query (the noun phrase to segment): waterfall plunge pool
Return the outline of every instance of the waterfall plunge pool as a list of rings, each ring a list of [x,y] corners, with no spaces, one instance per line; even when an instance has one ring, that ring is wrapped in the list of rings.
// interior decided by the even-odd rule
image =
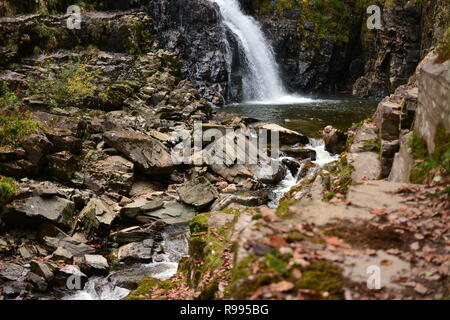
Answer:
[[[290,102],[290,98],[286,100],[245,102],[232,104],[225,106],[221,110],[243,116],[255,118],[265,122],[275,123],[287,128],[303,134],[311,138],[320,138],[319,131],[328,125],[331,125],[345,131],[352,126],[353,123],[357,123],[372,116],[379,101],[371,98],[360,98],[344,94],[336,95],[323,95],[311,97],[305,97],[298,101],[296,96],[292,96],[293,103]]]

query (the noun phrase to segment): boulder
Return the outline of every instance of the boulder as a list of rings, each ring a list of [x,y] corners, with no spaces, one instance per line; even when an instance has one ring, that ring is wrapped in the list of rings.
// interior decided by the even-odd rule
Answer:
[[[58,153],[52,154],[47,156],[48,162],[48,170],[50,175],[56,179],[62,182],[67,182],[71,180],[77,168],[77,161],[75,157],[71,153],[67,151],[63,151]]]
[[[84,257],[83,264],[82,268],[85,273],[90,274],[104,274],[102,275],[108,274],[109,266],[108,262],[106,258],[100,255],[85,255]]]
[[[15,281],[17,281],[23,279],[27,275],[28,271],[29,270],[17,264],[13,263],[4,262],[0,262],[0,279]]]
[[[384,100],[378,105],[377,110],[374,116],[374,120],[377,125],[379,129],[379,134],[381,139],[391,141],[399,139],[400,129],[401,111],[401,107],[399,104],[392,102],[388,100]]]
[[[185,225],[189,223],[195,215],[196,213],[195,207],[190,206],[182,203],[176,202],[165,202],[163,208],[151,212],[147,212],[144,214],[136,217],[136,220],[143,223],[147,223],[155,221],[159,221],[163,222],[168,225]]]
[[[116,218],[116,214],[106,203],[101,200],[97,199],[91,199],[84,209],[81,212],[79,216],[79,220],[83,230],[85,230],[90,234],[104,235],[108,233],[115,218]]]
[[[58,247],[53,253],[51,257],[50,256],[50,260],[55,261],[62,261],[65,263],[71,263],[73,259],[73,254],[68,250],[62,247]]]
[[[114,234],[113,238],[117,243],[121,244],[125,244],[133,242],[139,242],[143,241],[147,239],[162,240],[161,230],[165,228],[165,223],[161,221],[156,221],[149,227],[131,227],[120,231]]]
[[[43,278],[48,282],[52,281],[54,278],[54,274],[53,270],[54,268],[49,264],[43,262],[37,261],[31,261],[30,266],[31,264],[31,271],[39,276]]]
[[[67,287],[69,283],[70,285],[75,284],[80,284],[80,287],[75,289],[81,290],[86,282],[88,278],[80,269],[77,265],[66,265],[59,268],[55,273],[55,285],[62,287]]]
[[[325,142],[325,149],[332,154],[338,154],[343,152],[346,150],[347,136],[347,135],[340,130],[335,128],[331,126],[328,126],[323,130],[322,135]]]
[[[196,179],[188,182],[179,188],[178,188],[177,192],[180,197],[180,200],[185,203],[193,206],[199,209],[207,207],[210,204],[216,199],[218,198],[218,192],[216,188],[204,177],[200,177]]]
[[[31,134],[21,139],[20,143],[22,147],[26,153],[25,155],[27,160],[35,166],[38,167],[42,165],[45,160],[46,155],[53,149],[53,145],[44,134]]]
[[[27,281],[31,283],[33,287],[34,291],[42,292],[46,292],[48,289],[48,285],[46,279],[32,272],[29,272],[27,275]]]
[[[32,224],[38,222],[51,222],[57,225],[63,229],[70,229],[72,224],[75,207],[73,202],[56,196],[46,197],[35,196],[21,200],[17,200],[12,203],[13,212],[9,213],[6,218],[6,221],[17,226],[21,226],[21,224]]]
[[[90,189],[97,192],[110,191],[116,192],[122,194],[128,194],[133,183],[134,177],[134,164],[121,156],[110,156],[102,160],[92,159],[86,162],[83,167],[84,184]]]
[[[94,248],[79,241],[72,237],[66,236],[59,238],[45,236],[43,239],[45,245],[49,248],[55,250],[60,247],[65,249],[71,253],[74,257],[78,257],[83,256],[86,254],[91,254],[96,252]]]
[[[129,218],[134,218],[138,215],[142,213],[156,210],[162,208],[164,204],[162,200],[157,198],[151,199],[144,198],[140,198],[124,206],[121,210],[121,215],[126,217]]]
[[[142,242],[138,242],[130,243],[119,248],[112,253],[113,257],[120,261],[133,263],[134,262],[151,262],[153,254],[153,244],[154,244],[153,240],[149,239]]]
[[[28,283],[20,281],[10,281],[3,284],[3,288],[2,292],[4,296],[6,296],[10,298],[15,298],[19,296],[25,295],[28,291],[30,286]]]
[[[291,157],[297,159],[303,159],[301,160],[310,159],[311,161],[315,161],[317,157],[316,152],[317,151],[309,149],[301,148],[297,148],[289,146],[281,146],[280,151],[284,153],[286,156]]]
[[[124,130],[120,131],[110,131],[103,134],[104,140],[111,146],[121,152],[124,156],[135,164],[139,169],[148,174],[157,176],[164,175],[169,175],[174,169],[174,164],[171,157],[170,151],[159,141],[153,138],[131,130]]]
[[[267,130],[268,132],[272,132],[278,134],[279,138],[279,145],[294,145],[298,143],[305,145],[309,143],[309,138],[299,133],[276,124],[270,123],[261,123],[254,125],[255,129],[260,130]],[[268,143],[270,143],[270,138],[268,138]]]

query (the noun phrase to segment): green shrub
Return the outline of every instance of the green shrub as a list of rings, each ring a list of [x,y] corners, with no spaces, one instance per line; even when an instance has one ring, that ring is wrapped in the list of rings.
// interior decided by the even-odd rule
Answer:
[[[16,193],[17,192],[16,187],[16,183],[14,179],[7,177],[0,176],[0,202],[9,202]]]

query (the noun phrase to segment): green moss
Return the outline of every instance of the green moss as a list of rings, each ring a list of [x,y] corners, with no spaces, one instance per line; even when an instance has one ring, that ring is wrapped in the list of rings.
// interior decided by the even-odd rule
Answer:
[[[262,214],[258,213],[256,215],[255,213],[252,217],[252,220],[258,220],[263,218]]]
[[[429,179],[432,179],[434,174],[441,173],[447,176],[450,171],[450,134],[446,132],[446,131],[442,124],[439,124],[436,130],[434,141],[435,145],[434,153],[429,154],[426,142],[414,132],[411,137],[408,143],[412,151],[413,158],[415,161],[411,170],[410,177],[411,182],[419,184],[424,183]]]
[[[298,202],[295,200],[283,200],[285,201],[281,201],[276,211],[276,215],[281,218],[284,219],[291,217],[292,215],[289,210],[289,207],[293,205]]]
[[[21,119],[14,116],[9,116],[5,117],[0,115],[0,145],[18,145],[20,139],[28,135],[36,133],[44,129],[44,125],[38,121],[27,119]]]
[[[0,202],[6,203],[10,201],[14,196],[17,193],[16,184],[15,180],[13,178],[0,176]]]
[[[377,138],[375,139],[371,139],[364,141],[364,149],[367,151],[375,152],[379,152],[381,149],[381,140]]]
[[[295,289],[308,289],[318,291],[323,293],[327,292],[329,294],[328,299],[339,299],[342,295],[343,282],[342,269],[331,262],[327,261],[318,261],[311,264],[302,270],[302,278],[295,283]]]
[[[345,197],[347,194],[349,188],[353,181],[351,176],[354,170],[354,168],[348,164],[348,161],[346,155],[342,155],[339,160],[328,165],[326,168],[329,172],[322,172],[321,175],[326,183],[327,192],[324,193],[323,201],[329,201],[337,194],[341,194]]]
[[[324,244],[325,242],[324,240],[318,237],[310,237],[303,234],[297,231],[296,231],[289,233],[286,238],[286,241],[290,243],[294,242],[305,241],[311,242],[317,244]]]
[[[191,221],[189,224],[190,229],[191,233],[205,232],[208,231],[208,220],[212,214],[208,213],[200,213],[202,214],[197,214]]]
[[[148,300],[148,296],[156,289],[162,288],[166,290],[170,289],[174,284],[168,281],[162,281],[154,278],[148,277],[143,277],[140,282],[137,289],[131,292],[124,300]]]

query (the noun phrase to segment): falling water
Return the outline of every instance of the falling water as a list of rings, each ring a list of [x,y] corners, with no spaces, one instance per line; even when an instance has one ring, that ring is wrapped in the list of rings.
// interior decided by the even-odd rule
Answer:
[[[244,14],[241,9],[238,0],[211,0],[219,6],[224,23],[233,34],[238,42],[241,49],[245,55],[245,63],[241,64],[246,67],[246,71],[243,77],[243,86],[244,98],[246,102],[269,103],[301,103],[311,100],[288,94],[284,87],[280,77],[278,67],[271,47],[266,40],[259,24],[255,19]]]

